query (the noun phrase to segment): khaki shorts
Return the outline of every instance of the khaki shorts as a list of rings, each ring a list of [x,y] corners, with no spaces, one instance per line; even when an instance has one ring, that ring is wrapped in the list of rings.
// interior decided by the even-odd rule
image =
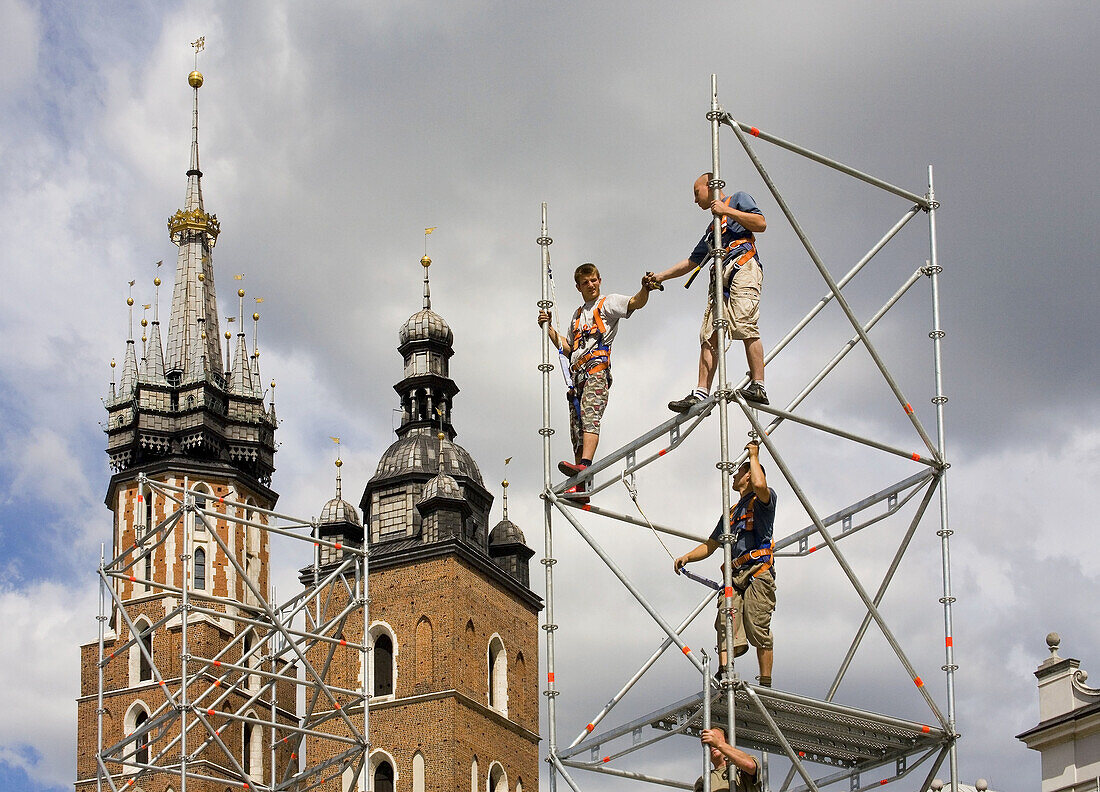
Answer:
[[[733,591],[732,603],[735,610],[734,631],[734,656],[738,657],[745,653],[750,645],[766,650],[774,648],[770,625],[775,606],[775,581],[770,569],[753,578],[743,593],[735,587]],[[718,599],[718,612],[715,622],[719,651],[725,651],[725,640],[724,597],[720,593]]]
[[[763,276],[758,260],[754,257],[738,269],[734,275],[729,297],[724,301],[726,318],[730,322],[729,337],[734,340],[745,340],[760,338],[757,327]],[[700,344],[705,345],[712,345],[710,340],[715,331],[711,314],[712,300],[708,300],[700,330]]]

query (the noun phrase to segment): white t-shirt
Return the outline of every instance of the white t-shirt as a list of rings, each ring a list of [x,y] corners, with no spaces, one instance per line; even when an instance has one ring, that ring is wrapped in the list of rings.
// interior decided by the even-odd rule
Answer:
[[[603,341],[609,348],[617,332],[617,326],[620,319],[629,317],[632,312],[628,307],[631,297],[618,294],[607,294],[581,305],[579,318],[581,330],[588,328],[589,332],[588,338],[572,351],[569,363],[574,364],[578,359],[597,345],[597,330],[594,319],[594,307],[603,300],[600,310],[600,316],[604,324]],[[568,337],[573,341],[573,321],[574,313],[567,329]]]

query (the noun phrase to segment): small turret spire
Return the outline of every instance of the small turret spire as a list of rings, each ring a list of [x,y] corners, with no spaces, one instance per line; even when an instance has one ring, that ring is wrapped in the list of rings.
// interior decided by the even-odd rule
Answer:
[[[335,497],[338,501],[342,499],[342,489],[341,472],[342,462],[339,451],[340,439],[339,437],[330,437],[337,444],[337,457],[335,461],[336,473],[336,492]]]
[[[507,492],[509,484],[506,473],[507,467],[513,457],[510,457],[505,459],[505,477],[502,482],[502,493],[503,515],[503,520],[508,521],[508,492]]]

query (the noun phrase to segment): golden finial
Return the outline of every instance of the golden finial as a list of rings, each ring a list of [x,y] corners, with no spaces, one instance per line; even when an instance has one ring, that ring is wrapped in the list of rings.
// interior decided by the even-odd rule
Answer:
[[[227,330],[224,332],[224,336],[228,341],[231,337],[231,332]]]
[[[199,272],[201,273],[198,273],[198,279],[201,283],[205,281],[205,275],[203,272]]]
[[[154,278],[154,285],[158,287],[161,285],[161,280],[159,276]]]
[[[342,466],[342,460],[338,458],[337,458],[335,462],[335,466],[338,468]]]
[[[144,317],[141,321],[141,326],[144,328],[148,326],[148,321]]]
[[[437,434],[437,438],[441,441],[445,439],[445,433],[441,431]]]
[[[116,362],[114,358],[113,357],[110,363],[110,366],[112,369],[116,367]]]
[[[426,268],[430,266],[432,262],[431,258],[427,255],[425,255],[421,258],[420,262],[422,266]]]
[[[200,337],[204,340],[206,339],[207,335],[205,331],[202,331],[200,335]]]
[[[253,317],[254,321],[259,321],[260,317],[259,313],[258,312],[254,312]]]
[[[204,78],[201,72],[194,70],[188,76],[188,82],[191,87],[196,89],[202,86]]]
[[[134,301],[132,297],[128,297],[126,302],[128,306],[132,307],[134,303]]]
[[[270,383],[270,387],[273,388],[277,387],[276,386],[276,382],[273,379]]]
[[[242,299],[245,295],[245,290],[243,289],[239,289],[238,292],[238,297],[242,297]]]

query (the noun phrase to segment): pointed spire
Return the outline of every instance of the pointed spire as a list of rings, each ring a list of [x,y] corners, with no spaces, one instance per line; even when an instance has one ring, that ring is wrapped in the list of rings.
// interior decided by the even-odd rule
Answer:
[[[259,367],[258,329],[258,325],[260,318],[259,312],[254,312],[252,316],[254,324],[253,341],[253,349],[251,367],[253,382],[253,390],[256,395],[261,395],[263,390]],[[254,298],[257,304],[263,302],[263,297],[258,298]]]
[[[254,388],[253,379],[250,369],[244,332],[238,334],[238,342],[229,384],[230,391],[236,394],[248,396],[254,396]]]
[[[339,457],[335,460],[336,472],[336,490],[335,497],[338,501],[342,499],[342,488],[341,473],[342,461]]]
[[[201,183],[202,173],[200,169],[199,158],[198,131],[199,89],[202,85],[204,80],[203,75],[195,69],[188,77],[188,82],[194,88],[193,103],[193,116],[190,167],[187,172],[188,180],[184,206],[185,211],[203,210]]]
[[[431,258],[425,254],[420,261],[424,269],[424,279],[423,310],[431,310],[431,304],[429,278],[428,270],[432,262]]]
[[[146,348],[145,363],[141,374],[144,381],[161,384],[165,383],[165,373],[163,347],[160,330],[159,315],[159,288],[162,281],[158,275],[153,281],[155,289],[153,308],[154,317],[149,329],[149,341]],[[158,261],[157,268],[162,264]]]
[[[505,460],[505,477],[502,482],[503,521],[508,521],[508,492],[507,492],[509,484],[506,473],[507,467],[513,457],[510,457]]]

